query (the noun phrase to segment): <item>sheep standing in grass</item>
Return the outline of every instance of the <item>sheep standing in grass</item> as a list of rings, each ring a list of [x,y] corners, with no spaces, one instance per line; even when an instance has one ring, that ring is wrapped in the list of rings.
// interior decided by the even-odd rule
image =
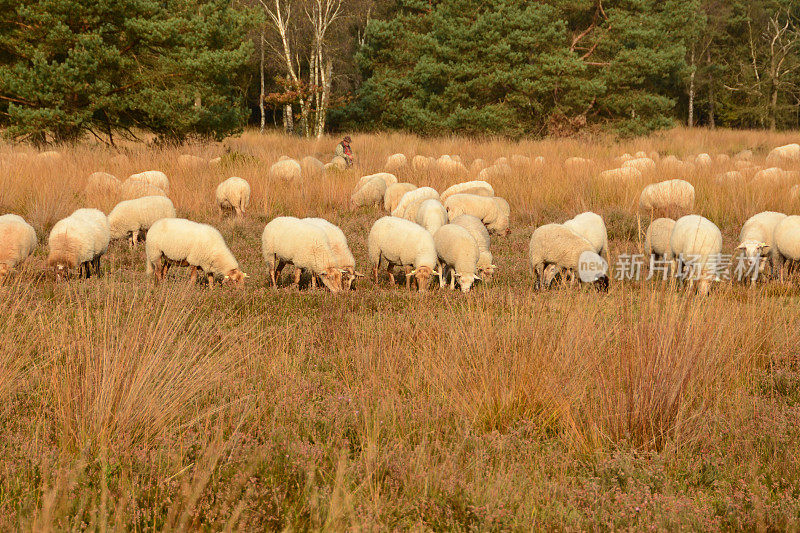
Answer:
[[[250,201],[251,189],[249,183],[245,180],[239,177],[231,177],[219,184],[216,190],[215,195],[217,205],[222,213],[232,210],[240,217],[245,213]]]
[[[464,227],[472,235],[476,242],[478,247],[479,253],[477,268],[480,275],[484,283],[489,283],[497,268],[493,263],[493,257],[490,248],[491,241],[489,233],[481,220],[471,215],[461,215],[451,220],[451,223]]]
[[[484,168],[479,172],[478,177],[483,181],[487,181],[496,178],[503,178],[511,175],[513,171],[511,167],[506,163],[499,164],[494,164],[486,168]]]
[[[800,160],[800,144],[795,143],[777,147],[771,150],[766,159],[768,164],[779,164],[788,161],[793,161]]]
[[[387,188],[392,185],[398,183],[398,179],[394,174],[386,172],[382,172],[373,174],[362,176],[359,181],[354,190],[357,190],[375,178],[381,178],[385,183]]]
[[[479,252],[477,243],[468,230],[459,225],[447,224],[440,227],[433,236],[436,251],[440,261],[440,287],[444,284],[448,273],[450,277],[450,288],[455,290],[455,283],[458,282],[462,292],[468,292],[475,281],[481,278],[477,275]]]
[[[194,170],[202,168],[207,167],[209,162],[205,159],[201,157],[196,156],[189,154],[182,154],[177,158],[177,162],[180,167],[187,169]]]
[[[271,178],[287,181],[297,181],[301,179],[302,173],[302,168],[299,162],[293,159],[285,159],[275,163],[270,167],[269,174]]]
[[[162,190],[166,196],[169,192],[170,185],[166,174],[160,171],[151,170],[135,174],[129,175],[128,180],[137,181],[155,186]]]
[[[620,166],[623,168],[635,168],[643,173],[652,171],[656,169],[656,164],[653,160],[648,157],[638,157],[633,159],[626,161]]]
[[[311,274],[312,288],[316,288],[317,277],[334,293],[342,291],[342,278],[345,271],[339,265],[344,261],[334,253],[326,232],[331,230],[320,227],[320,222],[314,223],[292,217],[277,217],[267,224],[262,235],[262,254],[268,266],[273,287],[277,287],[277,282],[283,268],[290,264],[294,266],[294,285],[299,288],[302,271],[306,270]]]
[[[773,236],[773,241],[774,245],[777,249],[777,254],[773,257],[777,264],[772,267],[777,266],[780,275],[780,281],[784,282],[784,264],[788,261],[790,267],[797,264],[800,260],[800,216],[792,215],[783,219],[776,225]]]
[[[157,220],[164,218],[174,218],[176,214],[175,207],[170,199],[162,196],[151,196],[119,202],[108,215],[108,220],[110,231],[110,239],[114,240],[128,237],[131,248],[136,245],[142,232],[146,232]]]
[[[416,213],[416,217],[415,222],[425,228],[433,236],[439,228],[448,223],[448,218],[447,211],[439,200],[433,199],[429,199],[420,203],[419,207]]]
[[[509,223],[509,217],[506,213],[507,203],[499,202],[493,197],[485,197],[467,194],[456,194],[449,197],[444,203],[450,218],[452,219],[463,214],[469,214],[481,219],[486,226],[490,233],[505,235],[510,234]]]
[[[444,202],[449,197],[455,194],[473,194],[483,196],[494,197],[495,195],[493,187],[488,182],[481,180],[475,180],[473,181],[459,183],[451,186],[441,193],[441,201]]]
[[[590,159],[579,157],[569,157],[564,161],[563,165],[564,169],[570,172],[576,172],[585,171],[589,170],[594,167],[594,162]]]
[[[777,183],[790,178],[795,174],[777,167],[768,168],[759,170],[754,174],[752,181],[754,183],[768,184]]]
[[[358,207],[379,204],[383,200],[387,187],[386,183],[382,177],[378,176],[372,178],[355,190],[351,196],[351,206]]]
[[[581,255],[587,252],[595,253],[595,248],[589,241],[566,226],[559,224],[547,224],[535,229],[530,240],[528,257],[530,267],[534,275],[535,286],[540,290],[545,288],[544,280],[546,268],[553,264],[555,270],[550,277],[554,278],[556,273],[566,271],[571,274],[573,279],[578,270]],[[594,281],[599,289],[604,290],[608,288],[608,275],[601,275]]]
[[[170,265],[191,266],[190,283],[195,284],[199,269],[207,276],[209,287],[212,290],[215,278],[221,278],[222,282],[231,282],[241,287],[248,275],[241,271],[238,264],[219,231],[212,226],[178,218],[164,218],[155,222],[148,231],[146,238],[147,274],[153,274],[158,282],[164,279]]]
[[[391,213],[396,208],[403,196],[407,193],[417,189],[416,185],[409,183],[394,183],[396,184],[389,185],[384,196],[384,209]]]
[[[401,153],[396,153],[388,157],[384,168],[388,172],[394,172],[397,170],[401,169],[407,165],[407,159],[405,155]]]
[[[675,220],[668,218],[659,218],[651,222],[646,231],[644,246],[644,251],[650,263],[652,273],[657,262],[665,261],[670,251],[670,240],[673,229],[675,225]],[[664,280],[669,272],[668,264],[665,272],[662,268]]]
[[[301,168],[301,174],[309,175],[320,174],[324,172],[325,168],[324,164],[318,159],[312,156],[305,156],[300,160]]]
[[[592,212],[584,212],[565,222],[564,225],[583,237],[591,243],[595,252],[602,257],[607,254],[608,244],[607,228],[601,216]]]
[[[744,223],[739,235],[739,244],[737,248],[750,263],[758,265],[758,270],[754,272],[750,280],[754,284],[758,276],[763,273],[768,263],[770,268],[770,276],[774,275],[774,266],[777,261],[778,252],[773,242],[775,228],[787,216],[783,213],[767,211],[752,216]]]
[[[666,259],[672,262],[672,271],[688,280],[690,289],[697,280],[697,290],[700,295],[707,295],[710,290],[712,281],[717,280],[719,275],[718,266],[722,249],[722,236],[720,230],[713,222],[699,215],[687,215],[677,220],[670,238],[670,251]]]
[[[421,172],[428,171],[432,168],[435,163],[435,159],[426,156],[420,155],[416,155],[412,160],[412,167],[414,171]]]
[[[37,243],[37,237],[34,228],[21,217],[14,214],[8,214],[0,216],[0,281],[17,265],[21,263],[31,254]]]
[[[599,177],[604,180],[613,181],[625,181],[639,179],[642,177],[641,171],[636,168],[630,167],[622,167],[603,171],[599,175]]]
[[[397,217],[385,216],[374,223],[368,235],[368,253],[370,260],[374,265],[373,272],[375,283],[377,283],[379,270],[384,259],[388,264],[387,269],[393,287],[395,279],[393,272],[394,265],[405,267],[407,289],[411,289],[412,277],[419,291],[425,291],[433,275],[441,275],[435,269],[438,262],[438,258],[433,238],[430,233],[416,223]]]
[[[99,276],[101,266],[100,261],[101,256],[107,252],[110,236],[110,231],[106,216],[101,212],[95,209],[79,209],[66,218],[61,220],[54,225],[49,235],[48,242],[49,253],[47,261],[49,267],[55,268],[56,279],[61,279],[67,276],[72,268],[79,267],[81,276],[87,278],[91,276],[91,266]]]
[[[84,191],[86,195],[99,194],[115,194],[119,193],[122,186],[122,182],[114,176],[105,172],[94,172],[89,177]]]
[[[167,196],[163,190],[157,186],[141,181],[129,179],[128,178],[122,185],[120,192],[120,197],[124,200],[129,200],[149,196]]]
[[[695,189],[689,182],[679,179],[674,179],[648,185],[642,190],[639,200],[639,208],[644,212],[652,214],[654,212],[670,212],[674,211],[678,214],[683,214],[690,213],[694,207],[695,201]]]
[[[416,214],[419,207],[422,202],[428,199],[440,199],[439,195],[437,191],[430,187],[421,187],[407,193],[399,200],[397,207],[391,212],[392,216],[404,218],[412,222],[416,220]]]
[[[326,220],[321,218],[306,218],[302,220],[320,228],[325,232],[336,261],[335,266],[343,270],[342,283],[344,289],[349,290],[353,289],[353,283],[357,277],[363,277],[363,274],[355,270],[355,259],[348,245],[346,237],[342,230],[337,226]]]

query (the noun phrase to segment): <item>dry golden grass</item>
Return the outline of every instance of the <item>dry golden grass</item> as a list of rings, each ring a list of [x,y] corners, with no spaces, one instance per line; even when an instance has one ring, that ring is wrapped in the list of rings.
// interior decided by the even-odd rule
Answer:
[[[640,150],[683,156],[754,149],[758,165],[772,146],[794,141],[797,135],[697,130],[677,130],[624,143],[561,141],[511,143],[502,140],[424,139],[403,135],[353,136],[359,166],[352,171],[306,178],[299,186],[272,181],[267,169],[280,155],[329,157],[337,140],[310,141],[251,132],[223,143],[170,149],[125,145],[128,162],[111,162],[116,153],[91,144],[64,148],[61,162],[42,164],[11,157],[8,145],[0,150],[0,212],[17,212],[33,224],[43,244],[53,223],[81,206],[113,207],[116,198],[83,196],[88,174],[103,169],[120,177],[151,168],[167,172],[178,215],[216,225],[251,278],[243,291],[187,287],[185,269],[172,269],[169,282],[156,286],[145,277],[143,249],[112,245],[103,277],[57,284],[44,269],[45,244],[0,289],[0,529],[241,530],[288,529],[676,529],[797,529],[800,525],[800,302],[796,286],[723,284],[704,300],[658,283],[612,283],[609,294],[563,289],[535,294],[525,254],[533,225],[564,220],[588,208],[603,214],[610,230],[612,256],[640,248],[635,202],[644,183],[685,176],[697,188],[697,211],[720,224],[730,253],[744,219],[766,208],[797,214],[800,206],[788,199],[789,182],[762,189],[750,183],[720,185],[713,179],[733,162],[681,176],[656,171],[636,182],[609,186],[594,179],[596,171],[566,173],[560,163],[569,156],[590,157],[600,170],[613,167],[615,156]],[[354,293],[342,294],[268,289],[259,238],[267,220],[282,214],[325,217],[343,227],[361,269],[367,269],[365,237],[379,209],[348,210],[351,189],[361,175],[379,170],[391,152],[430,155],[460,154],[465,163],[515,154],[544,155],[547,164],[492,181],[496,191],[513,205],[512,234],[492,241],[499,272],[493,283],[465,295],[438,290],[422,295],[362,281]],[[233,174],[248,179],[253,189],[250,213],[244,220],[220,219],[213,201],[216,184]],[[405,170],[399,178],[442,190],[457,177]],[[181,153],[224,158],[219,168],[183,169],[176,161]]]

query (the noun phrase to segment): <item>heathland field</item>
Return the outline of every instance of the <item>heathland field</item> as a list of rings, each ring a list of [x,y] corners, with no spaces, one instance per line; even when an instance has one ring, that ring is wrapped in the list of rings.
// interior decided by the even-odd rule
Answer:
[[[35,227],[40,243],[33,256],[6,279],[0,293],[0,529],[228,530],[371,529],[383,530],[684,529],[792,530],[800,528],[800,323],[799,280],[744,285],[721,281],[705,299],[661,282],[612,281],[609,293],[566,287],[536,293],[526,259],[532,228],[589,210],[603,215],[609,232],[611,258],[640,251],[649,215],[638,216],[638,195],[645,184],[675,177],[691,181],[697,193],[695,211],[716,222],[724,236],[723,253],[733,253],[743,221],[764,209],[800,215],[800,200],[792,200],[788,189],[800,181],[793,173],[778,181],[716,180],[736,163],[716,156],[751,149],[753,165],[763,166],[771,148],[797,141],[799,135],[675,129],[661,135],[616,143],[610,140],[521,142],[421,138],[402,135],[353,135],[356,167],[287,183],[270,177],[267,169],[282,155],[330,160],[337,138],[314,141],[251,132],[220,143],[169,148],[123,145],[124,158],[99,144],[62,147],[57,162],[15,155],[30,148],[0,145],[0,213],[17,212]],[[279,215],[324,217],[344,229],[361,271],[370,272],[365,241],[372,223],[385,213],[376,207],[353,210],[347,203],[360,176],[377,172],[394,152],[428,155],[459,154],[465,164],[517,154],[545,157],[543,166],[523,165],[491,180],[496,193],[512,205],[511,234],[491,240],[498,275],[468,293],[436,289],[421,294],[365,278],[350,293],[270,288],[260,246],[264,224]],[[118,198],[83,194],[90,173],[104,170],[119,177],[150,169],[165,171],[179,216],[217,226],[249,278],[243,289],[187,285],[187,268],[171,268],[167,282],[157,285],[145,275],[144,248],[112,243],[101,276],[56,283],[45,264],[47,235],[54,223],[80,207],[97,207],[108,213]],[[616,156],[639,151],[690,160],[699,152],[712,155],[710,166],[659,166],[633,181],[606,182],[598,172],[617,166]],[[214,202],[216,184],[232,175],[249,180],[254,194],[245,218],[221,218]],[[400,180],[439,189],[473,177],[408,169],[396,171]],[[177,156],[188,153],[208,159],[221,156],[220,165],[180,166]],[[592,159],[593,166],[565,170],[562,161],[574,156]]]

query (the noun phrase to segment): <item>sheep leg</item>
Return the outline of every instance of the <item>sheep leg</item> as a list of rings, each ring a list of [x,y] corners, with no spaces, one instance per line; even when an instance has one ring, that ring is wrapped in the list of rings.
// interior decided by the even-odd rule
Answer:
[[[294,285],[299,291],[300,287],[300,282],[301,278],[302,270],[301,268],[295,267],[294,274]]]
[[[455,286],[456,278],[454,269],[452,269],[448,267],[447,270],[448,273],[450,278],[450,288],[451,290],[455,290]]]
[[[388,262],[387,270],[390,280],[390,284],[393,288],[395,284],[395,277],[393,271],[394,265],[392,262]]]
[[[208,283],[209,289],[213,291],[214,281],[214,274],[212,273],[208,273],[207,276]]]
[[[544,282],[543,284],[544,276],[544,263],[539,263],[535,266],[536,278],[535,283],[535,287],[540,291],[544,290]]]
[[[317,286],[317,277],[316,275],[312,273],[311,283],[312,289],[312,290],[316,290]]]
[[[132,232],[128,240],[129,248],[131,249],[135,248],[135,244],[138,237],[138,232]]]
[[[377,284],[378,282],[378,274],[382,259],[382,257],[379,253],[379,255],[377,263],[373,269],[373,271],[374,283]]]
[[[198,270],[196,266],[192,266],[190,272],[189,285],[193,285],[196,283],[198,275]]]
[[[411,290],[411,270],[412,270],[411,266],[405,266],[404,268],[405,276],[406,288],[407,290]]]
[[[93,260],[93,266],[95,273],[95,275],[99,276],[101,271],[101,256],[97,255]]]

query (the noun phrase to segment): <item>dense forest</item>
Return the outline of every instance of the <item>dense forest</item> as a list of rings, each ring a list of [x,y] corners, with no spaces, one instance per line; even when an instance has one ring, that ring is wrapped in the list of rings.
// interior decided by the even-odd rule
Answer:
[[[606,129],[621,135],[636,135],[678,123],[739,128],[787,129],[800,127],[800,3],[792,0],[345,0],[46,0],[0,0],[0,123],[7,137],[39,143],[73,141],[89,134],[113,144],[115,136],[135,136],[138,131],[155,132],[163,141],[180,141],[190,136],[221,137],[241,130],[246,123],[281,128],[299,135],[316,136],[332,130],[372,130],[397,129],[432,135],[449,133],[510,136],[567,136]]]

